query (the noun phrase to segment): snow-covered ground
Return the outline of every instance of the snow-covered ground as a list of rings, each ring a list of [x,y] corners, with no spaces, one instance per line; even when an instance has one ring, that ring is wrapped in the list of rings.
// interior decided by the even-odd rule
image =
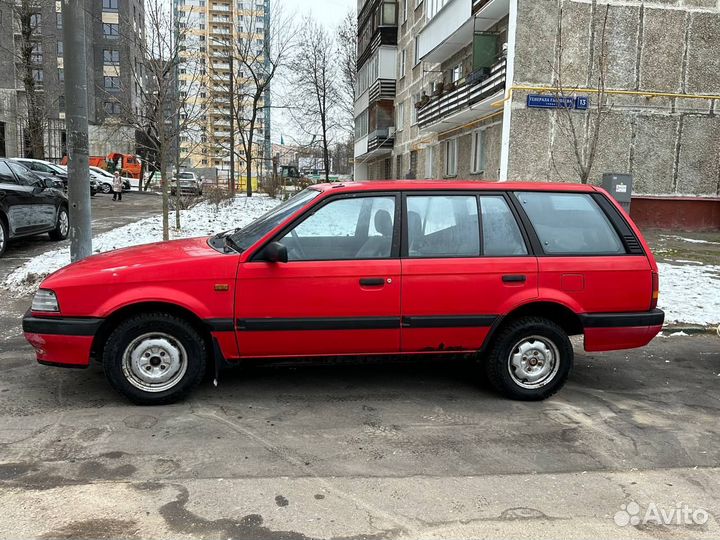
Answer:
[[[181,230],[173,230],[175,219],[174,211],[170,214],[171,238],[175,239],[210,235],[226,230],[245,226],[277,205],[280,201],[261,195],[257,195],[250,198],[242,196],[218,205],[208,202],[201,203],[190,209],[181,211]],[[0,286],[18,296],[33,293],[44,277],[70,263],[70,255],[69,246],[47,252],[28,261],[9,275]],[[93,237],[93,249],[95,253],[107,252],[125,247],[162,241],[162,216],[147,218]]]
[[[674,261],[659,264],[661,289],[659,307],[666,312],[666,323],[684,323],[706,325],[720,325],[720,265],[712,265],[689,261]],[[280,202],[265,196],[257,196],[250,198],[240,196],[235,199],[218,205],[206,202],[182,212],[181,223],[182,227],[180,231],[171,230],[171,238],[183,238],[209,235],[225,230],[243,226],[265,213]],[[18,296],[32,293],[45,276],[70,262],[69,247],[48,252],[32,259],[10,274],[0,286]],[[161,217],[157,216],[139,221],[97,236],[92,240],[95,253],[110,251],[124,247],[159,241],[162,237]],[[175,216],[171,215],[171,226]]]

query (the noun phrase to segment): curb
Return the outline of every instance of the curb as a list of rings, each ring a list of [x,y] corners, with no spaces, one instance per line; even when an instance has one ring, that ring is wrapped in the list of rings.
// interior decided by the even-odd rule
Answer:
[[[683,332],[689,335],[710,334],[710,335],[718,333],[718,327],[712,326],[686,325],[679,324],[677,325],[665,326],[662,328],[662,332],[668,332],[672,333],[677,332]]]

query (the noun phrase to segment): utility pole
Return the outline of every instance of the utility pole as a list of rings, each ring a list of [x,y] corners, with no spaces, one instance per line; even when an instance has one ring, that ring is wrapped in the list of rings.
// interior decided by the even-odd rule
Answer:
[[[230,76],[229,86],[230,108],[230,195],[234,197],[235,195],[235,150],[235,124],[234,83],[234,52],[232,48],[229,56]]]
[[[91,209],[89,179],[88,104],[86,54],[86,36],[84,0],[62,0],[63,33],[65,58],[71,60],[65,63],[65,82],[67,146],[68,152],[68,186],[71,251],[71,260],[75,262],[91,255],[92,249]]]

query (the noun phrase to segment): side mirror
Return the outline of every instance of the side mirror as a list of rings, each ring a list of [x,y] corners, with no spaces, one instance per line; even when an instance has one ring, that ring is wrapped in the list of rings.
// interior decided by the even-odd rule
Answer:
[[[267,245],[263,251],[263,260],[270,262],[277,263],[279,262],[286,263],[288,262],[288,254],[287,247],[279,242],[272,242]]]

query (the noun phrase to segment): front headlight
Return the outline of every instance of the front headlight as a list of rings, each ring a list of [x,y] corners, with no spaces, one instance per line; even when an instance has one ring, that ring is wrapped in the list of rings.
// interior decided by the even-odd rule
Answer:
[[[32,302],[31,311],[36,312],[59,312],[59,306],[56,295],[53,291],[44,289],[39,289],[34,296]]]

